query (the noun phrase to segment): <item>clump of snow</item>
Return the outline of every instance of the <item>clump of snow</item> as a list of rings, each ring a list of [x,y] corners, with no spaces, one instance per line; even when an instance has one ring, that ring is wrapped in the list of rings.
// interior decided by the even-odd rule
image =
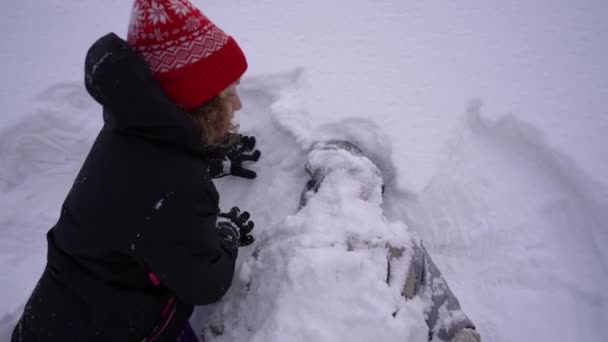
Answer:
[[[108,58],[112,56],[112,52],[106,52],[92,67],[90,72],[87,76],[88,81],[90,82],[95,75],[96,72],[100,65],[104,63]]]
[[[161,199],[154,205],[154,210],[159,210],[161,208],[163,204],[164,199],[165,198]]]
[[[329,172],[332,177],[342,176],[346,179],[358,179],[354,189],[354,193],[363,199],[379,205],[382,203],[381,191],[383,184],[382,176],[379,169],[367,157],[355,155],[350,151],[330,145],[326,148],[327,144],[321,143],[315,146],[308,156],[307,168],[312,172],[317,175],[319,181],[333,181],[333,179],[326,179],[325,175],[331,170],[338,170],[341,172]],[[330,195],[351,197],[352,193],[345,193],[340,192]],[[339,202],[340,198],[329,200]],[[341,189],[343,187],[337,187],[333,190]]]

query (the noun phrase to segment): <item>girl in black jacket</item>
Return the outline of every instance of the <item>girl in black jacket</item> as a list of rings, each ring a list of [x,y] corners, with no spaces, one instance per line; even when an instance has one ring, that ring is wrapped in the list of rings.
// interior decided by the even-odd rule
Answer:
[[[219,214],[218,194],[210,178],[229,172],[251,178],[254,173],[241,167],[242,158],[256,161],[260,153],[251,154],[255,142],[232,134],[227,148],[216,148],[230,133],[232,113],[242,107],[235,88],[246,67],[246,61],[238,45],[185,0],[171,1],[154,1],[136,0],[129,34],[129,44],[112,33],[103,37],[90,48],[85,61],[85,85],[91,96],[103,106],[104,124],[63,205],[58,223],[47,233],[48,247],[47,265],[12,335],[12,341],[176,341],[195,306],[216,302],[227,292],[232,280],[238,247],[252,243],[253,239],[249,234],[253,226],[246,213],[241,214],[235,209],[228,214]],[[162,42],[151,35],[159,29],[168,31]],[[233,161],[233,167],[225,170],[223,161]],[[224,219],[218,223],[218,214]]]

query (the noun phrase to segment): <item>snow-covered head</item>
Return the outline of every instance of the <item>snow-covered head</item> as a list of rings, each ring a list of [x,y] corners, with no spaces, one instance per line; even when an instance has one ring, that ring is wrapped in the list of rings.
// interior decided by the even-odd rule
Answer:
[[[187,0],[135,0],[133,5],[127,40],[132,47],[141,55],[148,64],[169,98],[186,110],[190,110],[203,104],[237,81],[247,69],[247,62],[243,52],[233,38],[229,36],[208,19],[200,10]]]

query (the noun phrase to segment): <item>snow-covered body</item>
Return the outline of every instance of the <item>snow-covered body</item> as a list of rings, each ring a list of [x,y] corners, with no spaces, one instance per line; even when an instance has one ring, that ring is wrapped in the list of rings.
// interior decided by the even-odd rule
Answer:
[[[330,141],[315,144],[307,156],[306,169],[311,177],[301,197],[301,209],[278,224],[271,234],[257,244],[255,252],[242,263],[237,288],[219,304],[212,308],[201,321],[205,341],[238,341],[246,337],[251,341],[368,341],[377,339],[384,341],[426,341],[429,336],[437,336],[437,341],[450,340],[462,329],[475,327],[460,309],[460,305],[436,267],[415,236],[402,222],[388,222],[382,211],[383,181],[381,171],[357,146],[345,141]]]

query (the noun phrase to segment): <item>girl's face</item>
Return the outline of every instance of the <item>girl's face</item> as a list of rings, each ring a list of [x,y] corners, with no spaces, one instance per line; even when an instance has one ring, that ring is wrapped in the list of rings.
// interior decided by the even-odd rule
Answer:
[[[242,104],[239,96],[237,91],[237,87],[241,81],[238,80],[225,89],[220,93],[220,97],[226,101],[226,107],[227,113],[232,120],[234,113],[242,108]]]

